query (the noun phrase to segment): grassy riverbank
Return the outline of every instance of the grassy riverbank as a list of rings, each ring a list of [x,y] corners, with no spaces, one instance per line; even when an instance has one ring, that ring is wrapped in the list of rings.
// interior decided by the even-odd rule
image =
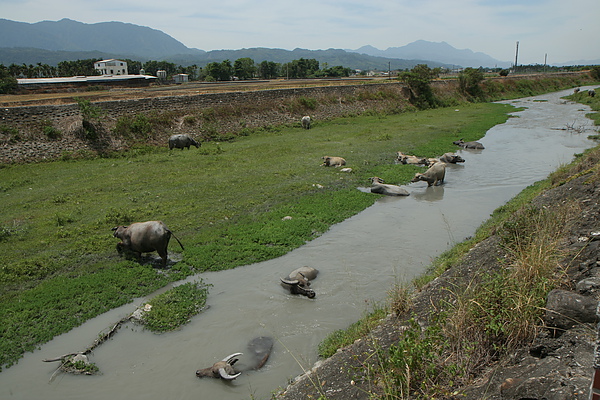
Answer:
[[[418,168],[398,168],[393,164],[396,150],[433,157],[454,149],[452,141],[462,137],[468,140],[478,139],[493,125],[504,122],[513,107],[497,104],[466,104],[457,111],[449,108],[388,116],[368,116],[339,119],[321,124],[308,131],[297,128],[283,128],[240,138],[234,142],[205,144],[198,150],[172,151],[162,148],[147,148],[121,157],[8,166],[0,170],[2,209],[0,272],[1,365],[10,364],[23,353],[92,317],[194,272],[225,269],[280,256],[326,231],[328,227],[347,218],[372,204],[378,196],[356,190],[356,186],[367,186],[369,176],[377,175],[392,183],[407,182]],[[162,273],[150,266],[123,259],[116,253],[111,228],[120,224],[153,219],[162,219],[184,243],[183,260]],[[352,173],[319,166],[323,155],[345,156]],[[181,250],[172,242],[171,253]]]
[[[308,131],[295,127],[284,127],[254,132],[227,143],[207,142],[199,149],[171,152],[163,148],[143,147],[113,157],[6,166],[0,169],[0,193],[3,205],[0,214],[0,367],[10,366],[27,351],[99,314],[151,292],[167,283],[201,271],[226,269],[280,256],[325,232],[329,227],[370,206],[379,196],[355,190],[357,186],[369,186],[368,177],[376,175],[391,183],[405,183],[420,169],[416,167],[397,168],[393,161],[396,150],[431,157],[456,149],[451,143],[457,139],[474,140],[482,137],[489,128],[505,121],[512,107],[498,104],[464,104],[451,107],[385,116],[378,114],[324,121]],[[171,244],[171,258],[183,260],[164,270],[122,258],[117,254],[111,228],[117,225],[152,219],[162,219],[184,243],[186,250],[179,256],[177,244]],[[323,155],[345,156],[352,173],[319,166]]]

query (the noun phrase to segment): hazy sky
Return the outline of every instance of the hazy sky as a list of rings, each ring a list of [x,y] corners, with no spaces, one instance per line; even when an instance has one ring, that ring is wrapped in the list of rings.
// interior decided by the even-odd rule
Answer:
[[[519,64],[543,63],[546,55],[549,64],[571,61],[600,59],[600,0],[337,0],[210,0],[180,0],[172,2],[160,0],[0,0],[0,18],[31,23],[46,20],[55,21],[66,18],[85,23],[116,21],[145,26],[162,31],[189,47],[208,50],[260,47],[288,49],[356,49],[364,45],[370,45],[383,50],[389,47],[399,47],[420,39],[435,42],[446,42],[458,49],[467,49],[485,53],[501,61],[514,61],[516,42],[519,41]]]

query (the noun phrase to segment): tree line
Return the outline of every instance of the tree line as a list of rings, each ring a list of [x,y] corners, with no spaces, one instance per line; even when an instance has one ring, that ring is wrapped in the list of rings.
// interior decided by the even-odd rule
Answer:
[[[261,79],[274,79],[282,77],[290,79],[301,78],[347,77],[353,72],[350,68],[340,66],[328,67],[326,62],[322,67],[317,59],[306,59],[302,58],[286,63],[277,63],[270,61],[263,61],[257,64],[252,58],[240,58],[233,62],[226,60],[219,62],[211,62],[202,67],[195,65],[183,66],[165,61],[150,61],[144,62],[128,59],[122,59],[128,64],[128,72],[135,75],[143,73],[154,76],[158,75],[157,71],[164,70],[169,77],[178,74],[187,74],[190,81],[206,81],[210,82],[219,81],[244,80],[256,78]],[[10,93],[17,89],[17,78],[40,78],[100,75],[99,71],[95,70],[94,63],[102,59],[86,59],[73,61],[62,61],[55,66],[39,63],[35,65],[29,64],[12,64],[8,66],[0,65],[0,93]],[[399,71],[399,79],[410,83],[415,93],[420,93],[420,100],[431,105],[432,99],[427,89],[427,82],[441,73],[442,68],[430,69],[424,64],[415,66],[412,70]],[[573,71],[579,71],[583,69],[597,70],[598,66],[580,66],[560,67],[537,65],[518,65],[518,73]],[[467,73],[461,75],[469,78],[465,84],[470,88],[476,87],[471,84],[476,71],[480,74],[483,69],[466,68]],[[509,75],[509,70],[498,68],[490,70],[504,76]]]
[[[320,68],[319,62],[315,59],[301,59],[282,64],[269,61],[263,61],[257,64],[252,58],[241,58],[234,61],[211,62],[202,68],[195,65],[183,66],[165,61],[150,61],[144,62],[128,59],[123,59],[127,64],[129,73],[136,75],[142,73],[157,76],[157,71],[161,70],[166,71],[167,76],[187,73],[189,80],[220,81],[225,81],[237,79],[243,80],[255,78],[266,79],[272,79],[280,77],[295,78],[344,77],[350,76],[352,69],[340,66]],[[94,69],[94,63],[102,60],[98,59],[86,59],[73,61],[62,61],[56,66],[40,63],[34,64],[11,64],[7,67],[0,63],[0,74],[16,78],[41,78],[100,75],[100,72]]]

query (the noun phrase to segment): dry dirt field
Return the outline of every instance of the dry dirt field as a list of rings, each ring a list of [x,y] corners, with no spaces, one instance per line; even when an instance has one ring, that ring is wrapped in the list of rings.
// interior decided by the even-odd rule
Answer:
[[[95,102],[100,101],[122,100],[139,98],[158,97],[244,91],[301,88],[319,86],[328,86],[351,85],[373,83],[381,83],[385,78],[345,78],[343,79],[298,79],[288,80],[284,79],[270,80],[218,82],[213,83],[197,82],[192,82],[184,84],[156,85],[145,88],[115,88],[107,90],[86,91],[71,89],[62,89],[26,92],[13,95],[0,95],[0,107],[36,105],[54,105],[75,103],[75,98],[85,98]]]

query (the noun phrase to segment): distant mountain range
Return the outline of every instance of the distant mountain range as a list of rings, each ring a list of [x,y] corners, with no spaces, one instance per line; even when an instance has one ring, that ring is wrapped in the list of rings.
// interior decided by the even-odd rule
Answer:
[[[468,49],[459,50],[444,42],[430,42],[422,40],[418,40],[402,47],[391,47],[385,50],[380,50],[371,46],[364,46],[356,50],[346,50],[349,51],[373,56],[404,59],[426,59],[464,67],[477,67],[481,66],[488,67],[500,67],[504,68],[512,65],[508,62],[503,62],[495,59],[490,56],[480,52],[474,52]]]
[[[139,57],[153,57],[157,55],[163,55],[185,53],[195,52],[163,32],[146,27],[118,22],[107,22],[92,24],[87,24],[67,19],[63,19],[59,21],[45,21],[34,23],[26,23],[0,19],[0,47],[36,48],[53,51],[81,52],[96,51],[105,53],[130,54]]]
[[[0,19],[0,64],[7,66],[11,64],[41,64],[56,65],[61,61],[95,58],[127,58],[144,62],[149,60],[166,61],[185,66],[194,64],[202,67],[210,62],[219,62],[228,59],[232,62],[240,58],[249,57],[258,63],[265,61],[284,63],[300,58],[317,59],[321,65],[336,66],[340,65],[354,69],[368,70],[407,69],[419,64],[427,64],[431,67],[509,67],[510,63],[497,60],[483,53],[456,49],[446,42],[437,43],[420,40],[401,47],[391,47],[383,51],[367,45],[355,50],[330,49],[325,50],[250,48],[250,49],[206,51],[187,47],[182,43],[161,31],[147,27],[121,22],[107,22],[87,24],[67,19],[29,23]]]

